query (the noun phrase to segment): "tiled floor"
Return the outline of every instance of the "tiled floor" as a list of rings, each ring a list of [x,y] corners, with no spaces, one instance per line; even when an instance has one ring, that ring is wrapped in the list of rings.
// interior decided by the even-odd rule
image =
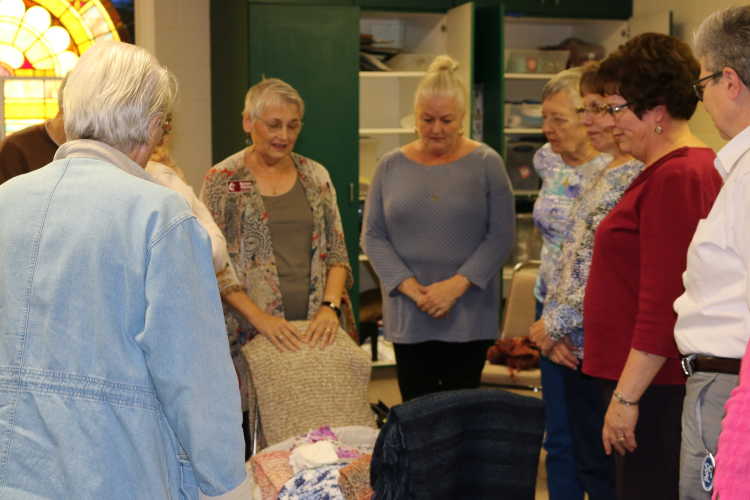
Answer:
[[[369,388],[369,400],[372,402],[382,401],[389,406],[392,406],[400,403],[401,399],[397,384],[395,366],[374,367]],[[546,480],[546,473],[544,465],[544,460],[545,454],[542,449],[537,477],[536,493],[535,500],[548,500],[548,494]],[[534,395],[525,390],[522,394],[527,395]]]

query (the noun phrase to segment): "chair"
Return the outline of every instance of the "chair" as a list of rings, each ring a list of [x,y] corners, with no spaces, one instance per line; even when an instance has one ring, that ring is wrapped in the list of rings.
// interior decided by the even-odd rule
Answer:
[[[323,350],[305,345],[300,350],[279,352],[264,336],[258,336],[243,347],[243,353],[249,363],[254,397],[251,401],[250,420],[254,443],[272,445],[285,439],[325,425],[332,427],[358,425],[375,427],[375,417],[370,408],[367,394],[371,371],[371,363],[367,354],[353,342],[343,329],[338,330],[333,344]],[[302,334],[307,328],[308,321],[292,321],[292,325]]]
[[[539,399],[494,389],[472,389],[434,393],[414,399],[392,408],[387,422],[381,431],[376,442],[371,463],[371,484],[375,493],[372,500],[431,500],[501,498],[511,500],[534,500],[538,463],[544,429],[544,403]]]
[[[537,277],[540,262],[535,260],[518,263],[514,268],[512,278],[504,312],[500,337],[504,339],[528,335],[529,328],[534,321],[535,311],[535,297],[533,292]],[[531,390],[537,392],[541,390],[541,373],[540,369],[517,371],[511,371],[507,366],[492,364],[487,361],[482,373],[481,382],[484,385]]]

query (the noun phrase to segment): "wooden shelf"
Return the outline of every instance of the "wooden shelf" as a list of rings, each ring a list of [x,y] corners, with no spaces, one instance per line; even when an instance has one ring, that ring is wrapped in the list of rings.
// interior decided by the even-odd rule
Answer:
[[[421,78],[427,73],[423,71],[359,71],[359,78]]]
[[[505,73],[504,76],[505,79],[533,80],[548,80],[555,76],[554,74],[540,73]]]
[[[359,133],[360,137],[364,136],[377,135],[394,135],[398,134],[411,135],[415,134],[414,129],[396,128],[360,128]]]
[[[543,133],[541,128],[507,128],[503,130],[505,134],[543,134]]]

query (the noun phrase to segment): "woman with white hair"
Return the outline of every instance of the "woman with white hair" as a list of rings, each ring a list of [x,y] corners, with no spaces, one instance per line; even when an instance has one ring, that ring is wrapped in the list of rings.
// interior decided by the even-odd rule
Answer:
[[[404,401],[437,391],[478,387],[487,349],[498,335],[499,272],[510,251],[514,237],[514,205],[508,178],[501,157],[488,146],[465,137],[462,126],[467,108],[467,91],[455,74],[457,63],[447,56],[437,56],[417,89],[414,104],[418,139],[382,157],[369,191],[362,232],[362,245],[380,280],[384,302],[385,338],[394,342],[399,386]]]
[[[341,322],[344,329],[353,334],[353,318],[345,291],[353,282],[334,186],[326,169],[320,164],[293,151],[302,128],[305,106],[298,92],[284,81],[271,77],[250,88],[246,96],[241,124],[252,140],[251,145],[221,161],[207,172],[200,196],[226,238],[227,250],[237,274],[237,291],[244,289],[245,293],[231,294],[233,288],[223,289],[225,301],[233,307],[224,309],[231,346],[239,348],[257,335],[262,335],[282,350],[298,350],[305,347],[324,348],[332,344]],[[243,410],[253,412],[251,385],[247,363],[239,356],[237,366],[243,389]],[[306,321],[310,322],[303,332],[291,321]]]
[[[534,167],[542,179],[542,186],[534,207],[534,220],[541,233],[543,241],[540,270],[534,292],[537,303],[537,318],[541,317],[547,297],[556,287],[561,265],[562,244],[570,233],[573,222],[571,209],[587,183],[607,166],[613,157],[595,150],[589,139],[586,127],[576,110],[583,105],[579,86],[583,68],[572,68],[559,73],[545,84],[542,95],[543,132],[548,141],[534,156]],[[545,405],[546,431],[544,446],[547,451],[548,488],[551,500],[582,500],[586,491],[592,499],[609,498],[613,493],[611,474],[606,470],[612,466],[592,451],[591,467],[582,469],[576,466],[575,441],[568,418],[569,410],[566,398],[566,379],[578,364],[575,350],[567,340],[554,340],[548,336],[544,320],[540,319],[530,328],[530,336],[540,347],[543,354],[540,364]],[[553,362],[548,356],[553,349],[568,360],[567,366]]]
[[[152,182],[143,169],[155,145],[161,140],[164,122],[175,95],[175,79],[146,50],[118,42],[100,42],[84,54],[69,77],[64,98],[64,124],[68,141],[59,148],[52,163],[31,173],[13,178],[0,187],[0,416],[2,460],[0,467],[0,496],[16,498],[248,498],[250,493],[244,465],[239,392],[229,353],[208,238],[179,195]]]

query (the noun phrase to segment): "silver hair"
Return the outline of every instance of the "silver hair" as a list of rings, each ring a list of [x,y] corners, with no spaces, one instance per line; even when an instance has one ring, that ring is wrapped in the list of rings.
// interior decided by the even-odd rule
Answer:
[[[558,73],[545,84],[542,91],[542,101],[546,100],[552,96],[561,92],[567,92],[573,103],[573,106],[577,108],[582,105],[582,101],[580,93],[580,85],[581,77],[584,72],[584,67],[576,67],[564,70]]]
[[[420,100],[434,96],[451,97],[455,99],[458,110],[462,114],[466,113],[467,92],[464,84],[455,73],[458,67],[458,63],[454,59],[447,55],[439,55],[433,61],[429,67],[427,73],[419,84],[415,93],[414,104],[415,110]]]
[[[703,63],[705,71],[714,72],[720,71],[725,67],[729,67],[735,70],[746,85],[750,84],[750,6],[739,6],[725,9],[715,12],[703,21],[694,34],[694,40],[695,55]]]
[[[296,89],[289,84],[278,78],[264,78],[262,81],[252,86],[246,94],[242,115],[256,120],[263,112],[266,106],[284,103],[295,105],[299,108],[300,118],[304,117],[305,107],[304,101]]]
[[[138,146],[148,144],[150,140],[150,127],[154,119],[164,120],[173,105],[177,90],[177,82],[173,75],[157,61],[153,55],[141,48],[134,45],[113,41],[104,41],[96,43],[84,53],[70,74],[63,92],[64,129],[68,139],[94,139],[108,144],[128,154]]]

